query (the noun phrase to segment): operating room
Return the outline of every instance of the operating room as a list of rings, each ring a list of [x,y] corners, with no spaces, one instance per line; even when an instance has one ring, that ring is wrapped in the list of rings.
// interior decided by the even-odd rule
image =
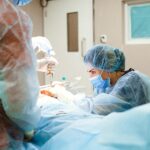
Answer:
[[[150,71],[149,67],[150,61],[150,28],[150,0],[0,0],[0,38],[1,42],[0,47],[0,128],[0,150],[83,150],[145,150],[150,149],[150,78]]]

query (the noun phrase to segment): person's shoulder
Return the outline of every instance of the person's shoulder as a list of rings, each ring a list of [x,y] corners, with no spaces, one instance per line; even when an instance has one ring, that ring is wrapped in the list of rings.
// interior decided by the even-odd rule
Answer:
[[[142,80],[144,84],[148,85],[150,88],[150,76],[147,75],[139,71],[135,71],[136,75]]]
[[[145,78],[150,79],[150,75],[149,77],[146,73],[145,75],[144,73],[137,70],[135,71],[134,71],[136,75],[142,78]]]
[[[133,70],[135,71],[131,71],[121,77],[122,78],[133,79],[131,78],[136,79],[139,78],[137,79],[141,79],[145,78],[150,79],[150,77],[147,75],[137,70]]]
[[[116,84],[124,84],[122,85],[126,84],[130,84],[131,85],[135,83],[140,81],[141,79],[141,78],[137,72],[135,71],[131,71],[127,73],[120,77]]]
[[[136,71],[131,71],[123,75],[120,79],[125,79],[123,78],[130,79],[135,78],[139,77],[139,76]]]

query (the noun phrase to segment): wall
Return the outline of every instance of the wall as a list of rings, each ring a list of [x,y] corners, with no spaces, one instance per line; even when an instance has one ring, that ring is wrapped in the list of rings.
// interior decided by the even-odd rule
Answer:
[[[70,81],[74,83],[77,82],[75,78],[80,76],[83,78],[80,82],[80,86],[84,86],[84,91],[87,91],[89,94],[91,90],[90,86],[90,82],[88,80],[88,75],[87,73],[85,64],[83,63],[83,59],[82,55],[85,51],[87,49],[92,46],[93,39],[92,22],[92,0],[54,0],[49,2],[47,7],[44,10],[45,14],[44,17],[44,21],[45,25],[44,28],[45,32],[44,32],[46,37],[50,40],[56,53],[56,57],[60,64],[56,67],[54,76],[54,80],[60,80],[64,76]],[[78,45],[78,52],[68,52],[67,41],[67,13],[71,13],[69,12],[78,12]],[[49,79],[48,77],[47,83],[49,83]],[[77,86],[73,84],[73,88]]]
[[[106,34],[108,37],[108,44],[110,44],[116,47],[122,48],[125,54],[126,58],[126,69],[130,68],[131,67],[135,69],[139,70],[149,75],[150,75],[150,71],[149,67],[150,61],[150,44],[144,45],[146,44],[138,44],[130,45],[125,44],[124,35],[124,5],[122,1],[123,0],[94,0],[95,4],[95,14],[94,29],[94,33],[95,43],[99,43],[99,38],[101,34]]]
[[[31,18],[33,22],[33,36],[42,35],[43,35],[43,9],[40,5],[40,0],[31,0],[33,1],[29,4],[23,7],[22,7],[24,11],[26,11],[29,15]]]
[[[21,8],[26,12],[27,12],[30,17],[31,17],[33,24],[33,36],[37,36],[41,35],[42,37],[43,33],[43,29],[44,31],[43,26],[43,9],[40,5],[40,0],[31,0],[33,1],[29,4]],[[45,82],[45,75],[42,73],[38,73],[39,81],[42,86]]]

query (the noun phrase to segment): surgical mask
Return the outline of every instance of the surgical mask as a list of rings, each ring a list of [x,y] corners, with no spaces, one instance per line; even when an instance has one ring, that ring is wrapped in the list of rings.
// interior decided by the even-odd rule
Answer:
[[[98,95],[99,93],[106,92],[106,88],[110,87],[110,78],[108,78],[105,80],[102,79],[101,75],[97,75],[97,76],[90,78],[90,80],[94,88],[94,95]]]
[[[32,0],[11,0],[13,4],[20,6],[23,6],[30,3]]]

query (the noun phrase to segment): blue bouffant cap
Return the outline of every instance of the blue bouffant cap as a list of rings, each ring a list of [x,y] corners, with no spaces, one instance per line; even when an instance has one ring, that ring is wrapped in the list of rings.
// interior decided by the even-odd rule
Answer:
[[[121,71],[125,70],[125,57],[123,53],[120,49],[111,47],[112,46],[101,44],[97,45],[96,45],[92,47],[92,48],[88,50],[84,57],[84,61],[86,64],[90,64],[93,67],[97,69],[103,70],[109,72]]]

